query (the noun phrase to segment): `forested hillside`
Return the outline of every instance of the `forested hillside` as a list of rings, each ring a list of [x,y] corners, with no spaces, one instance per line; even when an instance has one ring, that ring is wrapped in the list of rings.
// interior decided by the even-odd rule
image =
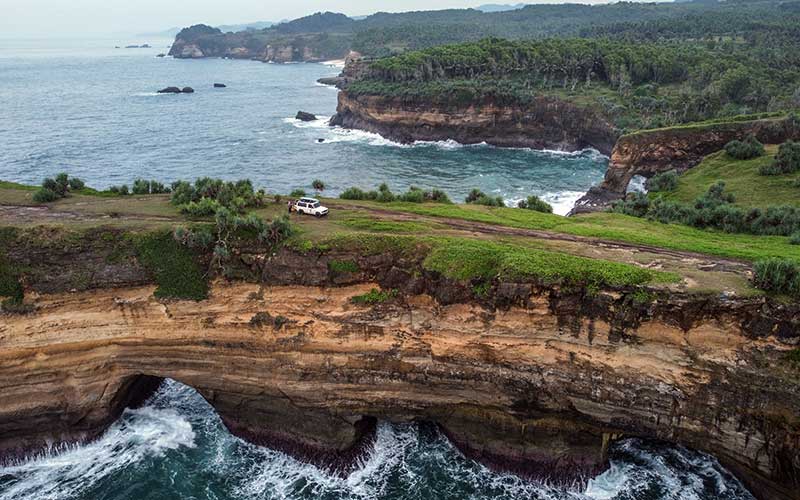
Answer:
[[[701,40],[691,38],[650,40],[647,36],[662,24],[641,23],[641,31],[625,25],[618,30],[619,36],[590,39],[561,38],[527,41],[512,41],[494,38],[468,43],[442,46],[380,59],[371,64],[366,78],[350,85],[347,90],[354,95],[373,94],[391,96],[410,101],[429,100],[456,104],[489,99],[502,104],[524,104],[543,94],[549,94],[599,109],[622,129],[650,128],[735,115],[796,109],[800,104],[800,45],[796,18],[788,15],[784,20],[761,28],[759,23],[743,22],[750,30],[718,37]],[[686,34],[698,29],[705,21],[702,17],[687,23]]]
[[[255,55],[269,44],[301,44],[310,39],[319,40],[312,47],[330,53],[329,40],[336,39],[336,50],[355,50],[367,56],[379,57],[446,44],[478,40],[489,37],[501,37],[509,39],[530,39],[552,37],[607,37],[657,40],[680,39],[708,40],[717,37],[726,37],[736,40],[750,40],[757,33],[775,30],[789,36],[797,32],[797,16],[800,11],[800,1],[734,0],[720,3],[713,1],[674,3],[636,3],[624,2],[601,5],[562,4],[554,5],[530,5],[513,11],[487,12],[471,9],[458,9],[396,13],[377,13],[360,20],[350,19],[340,13],[319,13],[265,29],[234,33],[198,31],[194,33],[181,32],[177,38],[192,41],[205,51],[207,47],[248,47]],[[329,34],[328,41],[318,35]]]

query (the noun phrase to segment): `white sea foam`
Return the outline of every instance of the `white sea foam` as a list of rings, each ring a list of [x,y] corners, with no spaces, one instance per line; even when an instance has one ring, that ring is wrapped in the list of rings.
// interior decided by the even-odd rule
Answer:
[[[147,457],[162,457],[167,451],[185,447],[194,447],[195,434],[189,421],[175,410],[146,407],[136,410],[126,410],[122,418],[108,429],[100,439],[83,446],[74,446],[52,451],[25,462],[0,469],[0,477],[9,476],[17,478],[0,491],[0,500],[17,500],[21,499],[54,500],[69,498],[94,485],[110,475],[134,465]]]

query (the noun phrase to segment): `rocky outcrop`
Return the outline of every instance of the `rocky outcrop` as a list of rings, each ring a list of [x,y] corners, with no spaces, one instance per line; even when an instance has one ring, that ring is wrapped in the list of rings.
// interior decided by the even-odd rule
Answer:
[[[648,177],[670,170],[684,171],[697,165],[706,156],[720,150],[730,141],[736,139],[741,140],[752,134],[761,142],[767,144],[779,144],[789,139],[800,140],[800,124],[790,117],[744,121],[736,121],[644,131],[620,137],[611,154],[610,163],[603,182],[577,202],[575,211],[582,212],[604,209],[613,201],[623,197],[632,178],[637,175]]]
[[[605,154],[609,154],[617,138],[617,132],[612,123],[593,111],[554,97],[544,96],[536,98],[532,104],[521,106],[501,105],[491,101],[460,105],[429,102],[421,103],[375,95],[352,95],[345,90],[339,93],[337,113],[331,120],[332,125],[371,131],[400,142],[452,140],[466,144],[485,142],[496,146],[558,149],[568,151],[594,148]]]
[[[164,376],[193,386],[214,406],[233,433],[315,461],[340,466],[358,452],[376,419],[434,421],[469,456],[526,474],[563,482],[604,469],[608,444],[621,436],[656,437],[713,453],[761,498],[797,498],[800,485],[800,381],[797,369],[784,358],[800,341],[800,307],[756,298],[726,298],[657,292],[645,301],[622,290],[587,293],[525,283],[499,282],[477,298],[470,284],[452,281],[420,268],[420,256],[363,255],[343,250],[307,254],[285,249],[270,257],[256,249],[242,249],[225,273],[251,282],[217,282],[205,301],[157,301],[141,267],[124,250],[125,234],[113,232],[44,247],[13,247],[7,258],[37,271],[24,279],[33,313],[3,316],[0,326],[0,454],[6,458],[55,443],[88,440],[102,432],[126,405],[144,398]],[[350,299],[378,287],[398,290],[397,298],[372,306],[354,305]],[[115,276],[114,288],[103,289],[102,275]],[[41,234],[43,245],[54,240]]]
[[[341,90],[346,89],[349,84],[366,76],[368,71],[370,62],[376,59],[362,56],[359,52],[354,51],[350,51],[345,59],[345,64],[343,70],[338,76],[332,77],[324,77],[317,80],[321,84],[335,86]]]
[[[298,111],[296,115],[295,119],[306,122],[314,121],[318,118],[314,114],[302,111]]]

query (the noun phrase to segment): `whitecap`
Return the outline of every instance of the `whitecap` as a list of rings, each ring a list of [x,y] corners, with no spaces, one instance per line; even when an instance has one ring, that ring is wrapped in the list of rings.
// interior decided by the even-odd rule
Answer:
[[[334,59],[336,60],[332,60],[321,62],[320,64],[331,67],[342,69],[345,67],[345,60],[343,59]]]
[[[186,417],[173,409],[159,409],[147,406],[136,410],[126,410],[121,418],[106,431],[98,440],[82,446],[71,446],[50,450],[32,459],[0,469],[0,476],[14,477],[0,492],[0,500],[16,500],[24,498],[35,498],[39,500],[57,500],[74,496],[96,484],[111,475],[132,466],[148,457],[163,457],[166,452],[184,447],[195,448],[195,434],[190,423]]]

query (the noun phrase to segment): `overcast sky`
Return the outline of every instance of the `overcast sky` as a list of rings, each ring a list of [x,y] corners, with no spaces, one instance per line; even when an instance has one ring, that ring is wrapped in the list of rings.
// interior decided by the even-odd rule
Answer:
[[[399,0],[381,1],[359,0],[269,0],[30,0],[0,0],[0,37],[55,37],[89,35],[124,35],[165,30],[172,27],[203,23],[215,25],[291,19],[325,10],[354,15],[365,15],[380,11],[428,10],[457,7],[474,7],[484,3],[518,3],[518,1],[466,0]],[[605,3],[601,0],[570,0],[574,3]],[[564,0],[539,0],[531,3],[563,3]]]

